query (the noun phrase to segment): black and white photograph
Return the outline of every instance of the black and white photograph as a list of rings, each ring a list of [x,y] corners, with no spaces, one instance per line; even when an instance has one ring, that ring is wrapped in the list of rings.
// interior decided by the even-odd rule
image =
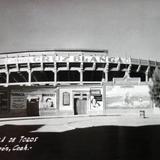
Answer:
[[[5,160],[116,160],[156,160],[160,159],[160,71],[160,1],[156,0],[0,0],[0,159]]]

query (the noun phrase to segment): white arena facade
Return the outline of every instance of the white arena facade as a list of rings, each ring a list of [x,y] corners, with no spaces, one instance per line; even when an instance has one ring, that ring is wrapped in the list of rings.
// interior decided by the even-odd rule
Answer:
[[[91,114],[105,114],[111,110],[115,110],[122,109],[120,110],[132,109],[130,110],[152,109],[152,103],[149,94],[149,82],[156,67],[160,67],[160,62],[133,58],[110,57],[108,54],[108,50],[93,50],[85,49],[87,50],[75,49],[60,49],[58,50],[26,51],[2,53],[0,55],[0,117],[18,117],[25,116],[68,115]]]

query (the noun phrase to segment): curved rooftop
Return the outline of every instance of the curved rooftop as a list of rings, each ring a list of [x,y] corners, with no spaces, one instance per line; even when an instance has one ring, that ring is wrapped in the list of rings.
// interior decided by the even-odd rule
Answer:
[[[84,62],[87,62],[87,58],[84,57],[86,56],[90,56],[101,57],[102,63],[103,62],[112,63],[127,63],[141,65],[158,66],[158,67],[160,66],[160,62],[154,61],[152,60],[140,59],[129,57],[115,57],[109,56],[108,51],[109,50],[103,49],[104,50],[94,49],[55,49],[53,50],[30,50],[26,51],[8,52],[1,52],[0,55],[0,65],[7,63],[7,64],[11,62],[11,63],[15,62],[16,63],[23,63],[22,59],[26,58],[28,62],[32,59],[31,57],[41,56],[41,61],[44,62],[45,62],[47,58],[46,57],[52,56],[56,57],[61,56],[67,57],[76,56],[80,56],[84,58],[80,59],[78,59]],[[71,62],[73,61],[74,63],[74,59],[70,58],[69,61]],[[96,62],[96,59],[92,58],[92,62]],[[59,58],[57,58],[57,61],[59,61]],[[79,60],[75,58],[75,60],[76,60],[78,61]],[[97,59],[97,62],[101,62],[101,61],[98,61]],[[52,60],[56,60],[56,58]],[[50,61],[52,61],[51,59]],[[102,57],[103,56],[105,57]],[[46,58],[43,58],[44,57]]]
[[[102,50],[80,49],[57,49],[53,50],[44,50],[28,51],[10,52],[0,53],[0,86],[17,85],[32,85],[39,84],[43,85],[50,84],[56,85],[58,83],[73,83],[77,84],[92,83],[101,83],[105,78],[105,81],[114,81],[115,78],[121,78],[125,77],[126,73],[129,73],[129,76],[133,78],[138,78],[142,81],[147,81],[151,78],[154,71],[156,67],[160,67],[160,62],[148,60],[132,58],[130,57],[126,58],[120,57],[112,57],[108,55],[108,50]]]

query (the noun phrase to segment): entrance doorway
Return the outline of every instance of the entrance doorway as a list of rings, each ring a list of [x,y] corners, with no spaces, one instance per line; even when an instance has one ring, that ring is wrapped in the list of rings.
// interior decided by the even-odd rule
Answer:
[[[78,93],[74,93],[73,96],[73,103],[74,107],[73,105],[74,112],[74,115],[82,114],[86,114],[87,113],[88,103],[88,94],[85,92],[76,92]]]
[[[34,99],[27,100],[27,116],[39,116],[39,99],[37,98],[32,98]]]

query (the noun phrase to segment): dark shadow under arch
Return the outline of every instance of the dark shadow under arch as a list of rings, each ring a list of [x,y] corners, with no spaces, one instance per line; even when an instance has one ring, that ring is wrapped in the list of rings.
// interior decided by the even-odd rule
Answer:
[[[9,76],[9,82],[12,83],[24,82],[28,82],[28,72],[23,71],[21,72],[11,72]]]
[[[57,74],[57,81],[80,81],[80,73],[77,71],[59,71]]]
[[[105,78],[105,75],[103,71],[85,71],[83,74],[83,80],[86,81],[102,81],[103,78]]]
[[[54,72],[50,71],[33,71],[31,75],[31,81],[34,82],[49,82],[47,81],[52,82],[53,81],[54,83]]]

